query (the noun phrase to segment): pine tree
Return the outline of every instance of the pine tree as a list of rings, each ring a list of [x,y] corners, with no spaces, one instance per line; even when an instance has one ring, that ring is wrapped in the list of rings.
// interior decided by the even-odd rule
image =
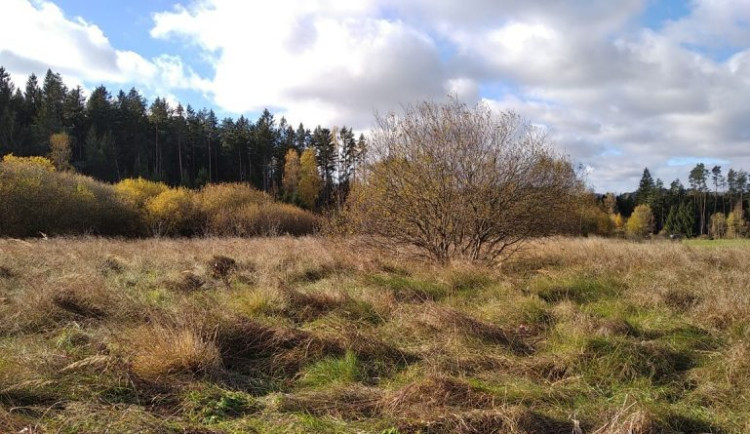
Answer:
[[[649,204],[655,187],[655,184],[653,179],[648,168],[645,168],[642,177],[640,181],[639,187],[635,195],[636,205]]]
[[[712,175],[712,179],[714,186],[714,213],[718,212],[717,211],[718,205],[718,192],[719,188],[723,188],[726,184],[725,178],[723,176],[721,170],[721,166],[715,165],[711,171]]]
[[[40,107],[34,120],[34,125],[35,141],[40,144],[47,143],[52,134],[59,132],[63,130],[63,120],[64,106],[67,93],[67,89],[64,84],[60,75],[48,70],[45,77],[42,89]]]
[[[15,107],[14,95],[15,93],[15,87],[8,72],[2,67],[0,67],[0,156],[13,152],[15,145],[15,130],[18,107]]]
[[[322,175],[323,186],[322,189],[322,201],[325,206],[330,205],[333,194],[334,182],[334,175],[337,165],[337,144],[338,138],[337,133],[325,128],[319,126],[312,132],[312,145],[315,149],[316,153],[318,166]]]
[[[695,222],[695,216],[694,207],[688,202],[684,202],[680,204],[678,209],[677,220],[677,229],[679,233],[683,234],[688,237],[693,237],[696,220]]]
[[[703,163],[698,163],[691,171],[689,177],[689,181],[694,199],[700,213],[699,226],[699,234],[703,236],[706,225],[706,198],[708,189],[707,184],[708,171]]]

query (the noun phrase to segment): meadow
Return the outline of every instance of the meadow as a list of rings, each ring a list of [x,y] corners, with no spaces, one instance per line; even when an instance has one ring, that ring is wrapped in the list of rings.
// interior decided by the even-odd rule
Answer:
[[[501,265],[488,266],[456,262],[443,267],[416,259],[411,251],[376,250],[351,239],[317,237],[150,239],[123,240],[85,237],[0,241],[0,432],[310,433],[325,432],[358,433],[591,433],[750,432],[750,272],[750,243],[640,242],[592,238],[559,238],[534,242]]]

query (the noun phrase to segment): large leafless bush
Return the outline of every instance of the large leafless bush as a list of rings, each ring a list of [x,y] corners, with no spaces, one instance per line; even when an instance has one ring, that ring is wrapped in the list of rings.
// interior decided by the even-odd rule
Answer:
[[[379,116],[371,141],[374,157],[367,175],[355,190],[349,201],[348,218],[354,229],[375,239],[419,247],[436,261],[444,262],[457,257],[473,260],[493,260],[510,253],[525,240],[557,233],[568,227],[569,216],[575,213],[572,203],[582,187],[568,159],[551,148],[543,132],[524,121],[519,115],[510,112],[496,113],[483,104],[472,107],[452,100],[447,103],[426,102],[405,108],[401,113]]]

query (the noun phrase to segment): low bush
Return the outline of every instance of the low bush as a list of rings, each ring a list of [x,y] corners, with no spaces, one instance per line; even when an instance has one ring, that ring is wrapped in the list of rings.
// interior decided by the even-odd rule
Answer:
[[[243,184],[222,184],[210,185],[198,192],[182,188],[170,188],[165,184],[140,178],[124,180],[114,185],[99,182],[89,177],[69,172],[56,172],[51,162],[44,157],[16,157],[8,154],[0,164],[0,236],[29,237],[44,235],[90,234],[112,236],[137,236],[148,235],[187,236],[201,234],[224,236],[264,236],[288,234],[297,236],[314,233],[321,226],[321,218],[292,205],[274,202],[270,196]]]
[[[0,235],[19,237],[39,236],[41,233],[51,235],[80,234],[87,233],[105,235],[136,235],[138,218],[136,210],[119,200],[113,189],[110,185],[98,182],[88,177],[71,173],[55,172],[48,160],[38,157],[22,158],[6,156],[0,166]]]
[[[160,235],[189,235],[193,233],[200,224],[198,215],[193,198],[193,193],[189,190],[182,188],[175,188],[163,191],[159,195],[148,200],[145,207],[150,228],[153,234]]]
[[[268,195],[243,184],[218,184],[207,186],[196,195],[196,205],[203,218],[205,232],[210,235],[227,236],[254,236],[261,235],[265,236],[285,234],[296,235],[303,235],[313,233],[320,225],[320,219],[313,214],[291,205],[274,202]]]

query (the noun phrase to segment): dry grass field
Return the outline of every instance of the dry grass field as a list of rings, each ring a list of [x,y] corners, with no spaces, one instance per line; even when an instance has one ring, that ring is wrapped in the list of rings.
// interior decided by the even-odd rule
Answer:
[[[123,241],[95,238],[35,240],[0,240],[0,432],[49,433],[110,432],[209,433],[275,432],[280,433],[359,432],[388,433],[574,433],[750,432],[750,245],[735,243],[713,248],[700,244],[589,239],[558,239],[532,244],[501,266],[490,267],[462,264],[439,267],[391,253],[368,249],[350,241],[320,238],[198,239],[154,239]]]

